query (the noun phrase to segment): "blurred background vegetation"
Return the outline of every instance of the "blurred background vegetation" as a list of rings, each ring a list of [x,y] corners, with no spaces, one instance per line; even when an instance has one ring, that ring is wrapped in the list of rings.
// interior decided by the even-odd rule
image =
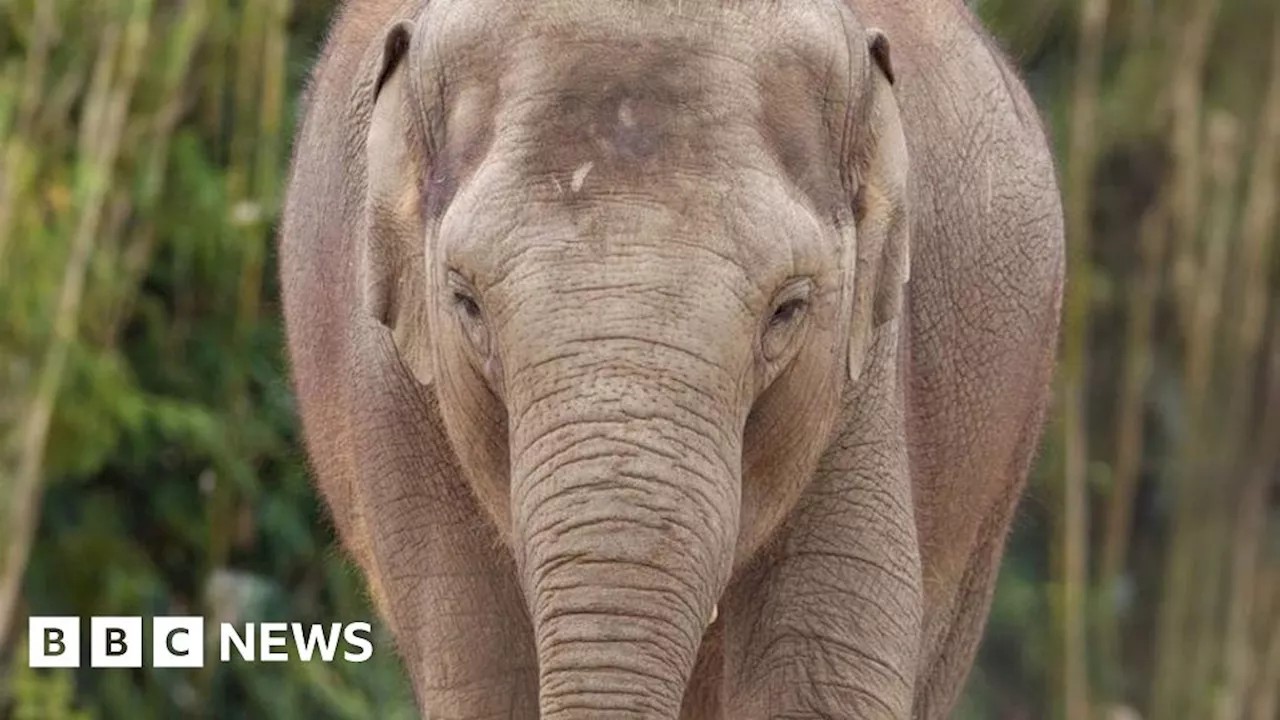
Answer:
[[[26,667],[26,615],[202,614],[213,619],[330,621],[372,618],[360,580],[333,545],[332,532],[307,478],[283,360],[272,241],[300,89],[333,11],[329,0],[0,0],[0,716],[36,720],[190,717],[413,718],[412,696],[392,654],[384,650],[367,663],[214,664],[201,670],[33,671]],[[1277,210],[1280,193],[1280,5],[1273,0],[982,0],[977,9],[1025,74],[1053,135],[1067,204],[1070,273],[1057,404],[1004,564],[985,642],[958,717],[963,719],[1274,720],[1280,717],[1280,285]]]

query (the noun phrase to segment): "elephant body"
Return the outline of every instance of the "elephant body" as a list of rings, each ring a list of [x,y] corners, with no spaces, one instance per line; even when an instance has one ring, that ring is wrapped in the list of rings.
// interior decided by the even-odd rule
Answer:
[[[1062,214],[1051,154],[1036,110],[1020,80],[961,0],[823,0],[805,5],[749,0],[349,0],[341,10],[312,77],[294,156],[279,247],[289,355],[309,456],[319,490],[394,636],[426,718],[942,718],[951,710],[977,650],[1007,532],[1041,434],[1055,354],[1064,270]]]

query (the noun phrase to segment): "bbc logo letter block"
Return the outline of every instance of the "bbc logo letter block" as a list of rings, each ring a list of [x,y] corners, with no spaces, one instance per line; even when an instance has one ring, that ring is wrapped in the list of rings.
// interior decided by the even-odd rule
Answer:
[[[204,666],[204,619],[200,617],[157,617],[153,619],[152,644],[152,666],[162,668],[196,668]]]
[[[142,668],[142,617],[92,617],[91,622],[90,645],[91,656],[90,667]]]
[[[290,640],[297,658],[305,662],[315,657],[326,663],[339,658],[346,662],[365,662],[372,656],[371,625],[365,622],[312,625],[300,623],[248,623],[239,630],[231,623],[219,623],[220,652],[216,656],[219,661],[280,662],[290,660]],[[139,668],[143,666],[143,648],[146,643],[142,617],[110,617],[90,617],[88,641],[89,666],[96,668]],[[152,668],[201,668],[205,662],[205,623],[202,617],[162,617],[151,618],[149,630]],[[38,617],[29,618],[29,666],[33,668],[77,668],[82,664],[81,618],[68,616]]]
[[[29,666],[33,668],[73,668],[80,666],[80,619],[76,617],[67,617],[31,617],[29,621]]]

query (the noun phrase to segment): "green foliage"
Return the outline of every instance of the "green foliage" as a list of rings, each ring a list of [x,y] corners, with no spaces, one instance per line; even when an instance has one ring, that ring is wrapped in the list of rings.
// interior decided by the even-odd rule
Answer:
[[[87,711],[75,709],[75,687],[69,670],[38,672],[20,664],[14,671],[12,679],[13,707],[12,720],[93,720],[95,715]]]
[[[86,5],[59,0],[42,19],[34,1],[0,4],[0,108],[5,170],[0,196],[0,367],[8,459],[21,452],[19,429],[36,397],[34,382],[54,342],[53,319],[66,281],[73,238],[81,222],[91,222],[94,196],[104,197],[78,309],[78,334],[67,350],[43,460],[39,527],[25,574],[22,609],[31,614],[126,615],[200,614],[212,619],[315,621],[373,620],[364,587],[334,545],[302,457],[283,355],[270,243],[279,214],[280,187],[301,76],[320,40],[328,8],[312,7],[289,16],[280,2],[150,4],[133,0]],[[13,645],[0,699],[14,718],[275,717],[361,718],[414,716],[412,698],[385,630],[377,630],[374,657],[366,663],[213,664],[201,670],[33,671],[25,668],[25,644]],[[122,46],[132,31],[145,44],[137,80],[128,83]],[[125,105],[121,123],[87,130],[113,94]],[[99,170],[92,161],[114,130],[118,156]],[[271,103],[270,73],[290,80],[288,101]],[[44,66],[36,95],[23,95],[34,57]]]

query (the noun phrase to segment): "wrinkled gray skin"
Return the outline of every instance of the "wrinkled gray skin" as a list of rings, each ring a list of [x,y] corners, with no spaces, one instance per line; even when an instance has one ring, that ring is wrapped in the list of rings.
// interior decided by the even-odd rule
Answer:
[[[1063,276],[1062,215],[1046,138],[1024,89],[960,0],[415,0],[352,0],[341,13],[315,72],[293,167],[280,250],[289,350],[308,448],[319,488],[393,632],[428,718],[939,718],[951,709],[978,643],[1007,529],[1039,436],[1052,367]]]

